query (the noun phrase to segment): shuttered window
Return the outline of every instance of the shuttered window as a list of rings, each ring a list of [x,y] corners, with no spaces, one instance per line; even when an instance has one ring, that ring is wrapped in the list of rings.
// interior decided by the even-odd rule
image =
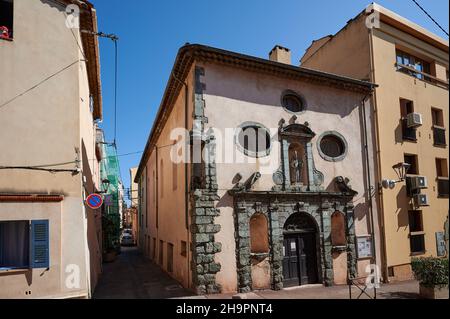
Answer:
[[[31,257],[30,264],[31,268],[49,268],[49,224],[48,220],[35,220],[31,222],[31,232],[30,241]]]

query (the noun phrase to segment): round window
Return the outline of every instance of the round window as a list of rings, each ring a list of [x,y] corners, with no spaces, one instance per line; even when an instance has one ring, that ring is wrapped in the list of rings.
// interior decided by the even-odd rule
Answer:
[[[295,113],[299,113],[304,111],[306,107],[305,103],[303,98],[297,94],[291,91],[286,92],[288,93],[283,94],[282,100],[282,104],[285,109],[290,112]]]
[[[347,152],[347,144],[344,138],[339,133],[335,132],[329,132],[322,135],[318,142],[318,146],[320,155],[326,160],[331,161],[340,161],[346,156]]]
[[[236,137],[238,147],[248,156],[259,157],[267,156],[269,153],[271,145],[271,139],[269,131],[261,125],[257,124],[244,124],[238,129],[238,133]]]

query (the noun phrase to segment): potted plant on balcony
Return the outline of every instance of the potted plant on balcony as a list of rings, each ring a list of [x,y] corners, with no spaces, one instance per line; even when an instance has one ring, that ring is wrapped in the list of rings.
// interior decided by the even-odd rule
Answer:
[[[411,264],[415,278],[419,281],[420,287],[420,296],[427,299],[448,299],[449,297],[448,289],[449,279],[449,261],[445,258],[437,258],[429,257],[427,258],[413,258]]]

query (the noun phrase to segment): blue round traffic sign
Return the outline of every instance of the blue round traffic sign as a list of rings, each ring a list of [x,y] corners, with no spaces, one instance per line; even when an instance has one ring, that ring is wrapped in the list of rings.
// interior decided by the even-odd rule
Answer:
[[[103,197],[98,194],[92,194],[88,196],[86,200],[86,204],[92,209],[97,209],[101,207],[103,203]]]

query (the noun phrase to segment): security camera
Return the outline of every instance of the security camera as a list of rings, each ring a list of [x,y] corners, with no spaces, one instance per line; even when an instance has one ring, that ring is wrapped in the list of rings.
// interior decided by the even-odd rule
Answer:
[[[396,185],[395,181],[386,179],[387,180],[382,180],[381,184],[384,189],[394,189],[395,187],[395,183]]]

